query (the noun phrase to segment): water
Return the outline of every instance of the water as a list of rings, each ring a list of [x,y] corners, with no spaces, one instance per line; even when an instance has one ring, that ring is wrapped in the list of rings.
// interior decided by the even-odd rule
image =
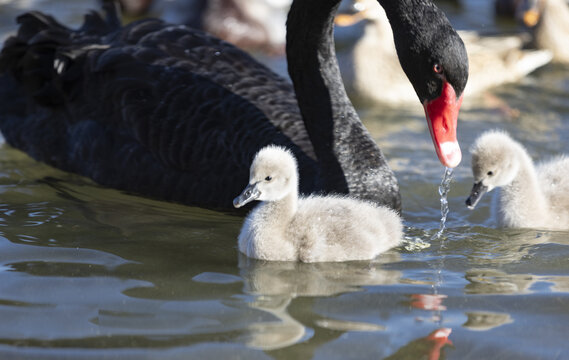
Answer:
[[[423,302],[430,304],[429,309],[434,311],[432,318],[437,323],[442,326],[443,323],[442,312],[447,309],[442,304],[447,295],[439,294],[439,289],[443,284],[443,270],[445,267],[445,256],[441,253],[445,246],[445,241],[441,238],[446,227],[446,222],[449,211],[450,211],[448,203],[448,195],[452,178],[453,170],[452,168],[445,168],[445,170],[442,181],[438,188],[438,192],[440,196],[441,212],[441,217],[439,229],[431,238],[430,241],[441,239],[440,246],[438,253],[438,259],[435,265],[434,274],[434,280],[432,286],[432,295],[422,295],[423,298],[427,299]]]
[[[370,262],[303,264],[256,261],[240,256],[236,248],[241,217],[146,199],[97,186],[86,179],[52,169],[7,146],[0,148],[0,359],[199,359],[203,358],[252,359],[346,359],[359,358],[416,359],[439,353],[447,359],[569,359],[569,232],[528,229],[497,229],[492,210],[493,193],[488,194],[473,212],[463,205],[472,185],[468,149],[478,135],[488,128],[502,128],[526,145],[530,154],[538,160],[569,151],[569,67],[547,66],[519,84],[497,88],[487,97],[476,99],[461,111],[458,137],[463,149],[464,162],[453,171],[452,187],[447,196],[449,210],[441,237],[433,237],[442,227],[438,186],[443,172],[431,144],[421,108],[358,107],[363,119],[389,160],[401,184],[406,238],[429,245],[395,249]],[[74,12],[89,5],[78,1],[36,0],[28,3],[55,12],[69,22],[81,20]],[[19,11],[14,4],[0,7],[3,27]],[[450,344],[429,334],[437,331],[450,331]],[[472,18],[460,20],[466,24],[478,23]]]
[[[447,197],[450,190],[450,184],[452,179],[453,169],[451,168],[446,168],[440,185],[439,186],[438,191],[440,196],[441,212],[441,217],[439,229],[433,236],[431,240],[439,239],[442,235],[446,226],[446,222],[448,214],[450,210],[448,205],[448,201]]]

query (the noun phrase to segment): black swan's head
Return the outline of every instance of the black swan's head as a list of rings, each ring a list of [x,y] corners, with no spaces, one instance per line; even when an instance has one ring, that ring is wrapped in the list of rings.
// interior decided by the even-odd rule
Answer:
[[[461,162],[461,154],[456,135],[458,113],[462,102],[462,95],[468,79],[468,59],[465,47],[461,39],[449,22],[444,13],[428,0],[408,0],[392,1],[381,1],[386,10],[394,32],[394,38],[401,66],[412,84],[424,108],[431,135],[439,158],[442,164],[448,167],[455,167]]]

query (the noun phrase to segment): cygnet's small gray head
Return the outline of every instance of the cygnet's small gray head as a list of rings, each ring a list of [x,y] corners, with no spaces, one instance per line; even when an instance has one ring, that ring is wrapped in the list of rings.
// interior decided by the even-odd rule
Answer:
[[[298,187],[297,163],[292,153],[288,150],[282,147],[271,145],[261,149],[255,156],[250,169],[250,174],[249,183],[240,195],[233,200],[233,205],[238,208],[254,200],[267,201],[276,201],[283,198]]]
[[[484,133],[476,140],[471,149],[472,159],[472,171],[474,179],[474,184],[470,195],[466,201],[466,204],[469,209],[474,209],[478,202],[485,193],[497,187],[508,185],[514,180],[519,170],[519,153],[521,146],[510,137],[506,132],[495,130],[491,130]]]

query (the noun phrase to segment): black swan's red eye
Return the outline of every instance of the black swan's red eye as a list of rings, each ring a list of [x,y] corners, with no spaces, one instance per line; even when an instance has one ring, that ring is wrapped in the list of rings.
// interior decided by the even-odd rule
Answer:
[[[433,71],[438,74],[442,73],[443,71],[443,69],[441,65],[437,63],[436,62],[433,66]]]

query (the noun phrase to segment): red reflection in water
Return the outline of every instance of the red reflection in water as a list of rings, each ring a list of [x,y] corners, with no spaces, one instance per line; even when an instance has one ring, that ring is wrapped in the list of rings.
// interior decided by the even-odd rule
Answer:
[[[444,346],[448,345],[452,345],[452,341],[449,340],[448,337],[453,329],[447,328],[440,328],[430,333],[427,337],[423,338],[425,341],[433,343],[429,351],[428,356],[428,360],[439,360],[441,354],[441,350]]]
[[[442,311],[446,310],[446,306],[442,305],[443,300],[448,297],[446,295],[438,294],[411,294],[411,306],[415,308],[426,310]]]
[[[439,360],[441,357],[441,353],[444,347],[448,345],[452,345],[452,343],[448,338],[452,330],[449,328],[440,328],[435,330],[426,336],[412,341],[384,360],[407,359],[418,359]]]

